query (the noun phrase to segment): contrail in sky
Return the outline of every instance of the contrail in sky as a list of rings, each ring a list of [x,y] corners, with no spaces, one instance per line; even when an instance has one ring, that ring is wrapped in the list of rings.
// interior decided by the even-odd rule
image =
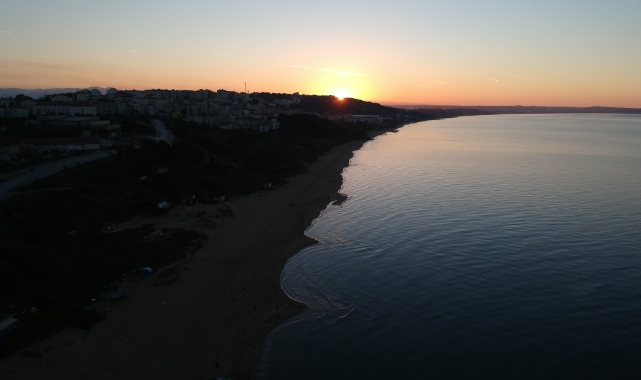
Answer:
[[[495,82],[499,82],[499,80],[491,78],[487,77],[489,78],[485,78],[488,80],[495,81]]]
[[[421,85],[410,85],[413,87],[419,87],[426,88],[430,88],[429,86]]]
[[[0,33],[11,34],[13,33],[10,31],[1,31],[0,29]]]
[[[128,52],[137,53],[140,51],[131,50],[127,50]]]
[[[475,88],[479,90],[490,91],[498,92],[502,90],[491,89],[483,88]]]

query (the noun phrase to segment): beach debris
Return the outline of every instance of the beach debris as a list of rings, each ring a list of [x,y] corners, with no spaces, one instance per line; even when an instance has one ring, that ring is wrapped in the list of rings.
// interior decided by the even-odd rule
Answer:
[[[232,217],[233,215],[233,211],[229,205],[225,204],[222,204],[218,206],[218,212],[222,215],[228,217]]]
[[[150,233],[149,236],[150,239],[155,240],[162,239],[164,236],[162,230],[157,230]]]
[[[121,297],[123,292],[123,290],[121,286],[111,284],[113,285],[108,285],[102,286],[100,290],[101,296],[101,298],[108,300],[111,299],[117,299]]]

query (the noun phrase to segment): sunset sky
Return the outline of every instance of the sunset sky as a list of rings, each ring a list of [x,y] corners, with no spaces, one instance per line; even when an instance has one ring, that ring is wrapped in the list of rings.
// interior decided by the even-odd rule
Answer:
[[[245,81],[249,92],[255,91],[343,95],[372,101],[423,104],[490,105],[608,106],[641,107],[641,0],[594,1],[590,0],[485,1],[477,0],[439,1],[418,0],[370,1],[162,1],[0,0],[0,87],[36,88],[101,86],[128,89],[170,88],[179,89],[222,89],[242,91]]]

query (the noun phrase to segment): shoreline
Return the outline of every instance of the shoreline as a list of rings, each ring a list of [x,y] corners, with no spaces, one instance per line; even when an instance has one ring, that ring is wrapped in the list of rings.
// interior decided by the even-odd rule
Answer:
[[[338,199],[343,180],[342,174],[356,151],[369,140],[355,140],[335,147],[310,165],[308,172],[289,179],[288,185],[270,191],[237,198],[225,203],[235,212],[233,217],[216,220],[216,226],[204,220],[203,215],[214,215],[219,205],[176,206],[168,215],[134,220],[121,224],[118,228],[133,228],[151,223],[157,228],[185,228],[205,232],[209,238],[180,273],[180,281],[166,286],[154,286],[154,275],[138,283],[122,283],[127,299],[111,304],[106,301],[99,302],[96,307],[111,307],[107,318],[88,331],[67,329],[24,350],[37,355],[18,353],[0,362],[0,370],[6,379],[53,378],[82,379],[86,378],[103,379],[150,379],[175,378],[208,379],[215,377],[242,379],[255,378],[267,335],[280,324],[303,311],[306,306],[288,297],[281,286],[280,277],[287,260],[304,248],[318,242],[304,234],[314,219],[332,202]],[[371,139],[410,123],[403,123],[392,127],[370,132]]]

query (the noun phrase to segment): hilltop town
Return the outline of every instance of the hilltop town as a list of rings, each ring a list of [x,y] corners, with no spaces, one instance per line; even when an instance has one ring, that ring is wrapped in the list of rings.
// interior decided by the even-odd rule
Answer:
[[[17,158],[25,147],[48,153],[55,151],[65,152],[104,149],[120,146],[145,133],[154,134],[152,127],[146,129],[137,123],[128,128],[120,123],[123,119],[131,120],[148,120],[152,118],[178,120],[216,129],[227,130],[248,129],[263,133],[280,129],[279,117],[306,114],[332,121],[367,123],[379,123],[403,117],[418,119],[417,115],[410,112],[352,99],[309,96],[297,94],[243,93],[221,90],[216,91],[204,90],[119,90],[109,87],[104,95],[97,89],[47,95],[37,99],[22,95],[0,99],[0,115],[5,121],[0,123],[0,156],[6,161]],[[377,114],[353,114],[354,111],[375,111]]]

